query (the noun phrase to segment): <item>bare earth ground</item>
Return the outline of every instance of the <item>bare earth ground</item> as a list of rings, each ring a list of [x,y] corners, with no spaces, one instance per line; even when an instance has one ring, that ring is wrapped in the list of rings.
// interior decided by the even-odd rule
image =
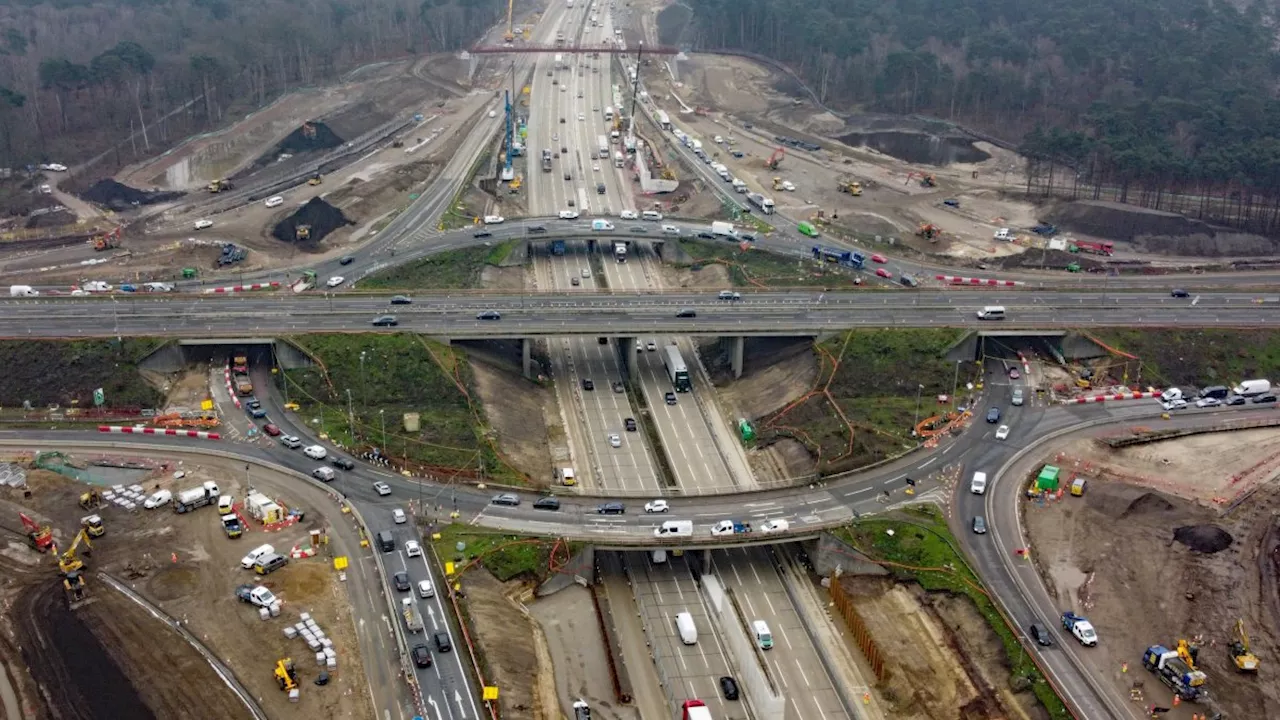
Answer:
[[[635,715],[631,708],[619,707],[615,702],[608,666],[605,642],[600,630],[589,590],[575,584],[533,603],[529,609],[545,636],[554,670],[555,687],[562,714],[572,715],[572,702],[584,698],[591,707],[592,716],[613,720],[631,720]]]
[[[239,560],[250,548],[267,541],[283,552],[306,540],[307,528],[323,526],[324,520],[311,508],[306,523],[268,534],[252,520],[249,531],[236,541],[225,537],[213,507],[180,516],[168,509],[127,511],[114,505],[100,510],[109,531],[95,546],[90,569],[129,579],[132,587],[183,623],[225,661],[273,718],[305,708],[308,713],[330,717],[368,717],[368,691],[345,593],[323,552],[315,558],[295,560],[263,581],[285,602],[281,616],[264,622],[232,593],[237,584],[254,582],[253,572],[240,570]],[[32,470],[27,477],[34,496],[21,502],[53,517],[53,527],[64,531],[58,543],[65,546],[71,539],[64,529],[76,527],[84,512],[75,504],[83,486],[61,476]],[[312,686],[317,665],[303,642],[284,638],[282,629],[302,612],[310,612],[334,643],[339,664],[328,687]],[[149,492],[156,488],[183,489],[209,479],[218,482],[223,493],[244,496],[244,478],[227,467],[179,465],[137,481]],[[140,678],[130,672],[129,681],[145,686],[152,681],[169,693],[173,686],[193,683],[174,669],[154,674],[155,663],[130,656],[137,648],[127,648],[119,661],[126,671],[147,668]],[[293,656],[301,672],[302,701],[294,705],[278,690],[271,673],[277,658]],[[106,621],[114,612],[100,615],[91,627],[109,644],[113,638],[129,638],[142,649],[150,643],[126,626],[117,630]],[[175,639],[167,649],[180,667],[198,666],[177,656],[187,646]],[[142,627],[142,637],[154,637],[156,631]],[[186,473],[180,480],[171,477],[176,468]],[[188,707],[204,707],[198,701]]]
[[[488,682],[499,687],[499,700],[502,717],[512,720],[549,720],[560,717],[558,708],[542,706],[543,698],[555,699],[555,692],[535,691],[535,687],[546,681],[552,682],[552,668],[541,667],[535,641],[533,622],[516,602],[507,598],[512,593],[519,595],[525,589],[522,583],[515,581],[504,585],[482,568],[476,567],[465,577],[466,607],[487,665]]]
[[[554,415],[555,395],[551,389],[537,386],[510,369],[497,367],[473,359],[471,366],[480,400],[496,438],[497,446],[503,457],[516,468],[527,475],[537,484],[549,484],[554,477],[545,419],[548,415],[548,405]]]
[[[886,660],[890,678],[878,693],[893,718],[904,720],[961,720],[978,717],[1040,718],[1042,713],[1029,693],[1015,695],[1008,691],[1008,670],[1003,664],[998,640],[978,613],[965,600],[924,593],[917,586],[900,585],[881,578],[847,576],[840,578]]]
[[[1174,647],[1180,638],[1201,641],[1199,665],[1208,674],[1207,689],[1229,715],[1267,717],[1280,715],[1280,689],[1263,675],[1253,677],[1237,674],[1225,651],[1237,619],[1244,619],[1254,653],[1266,661],[1278,657],[1276,600],[1263,592],[1275,592],[1270,543],[1263,545],[1269,519],[1280,506],[1280,494],[1273,483],[1277,468],[1275,432],[1255,430],[1205,435],[1138,446],[1115,452],[1080,441],[1067,448],[1074,454],[1094,458],[1085,497],[1028,503],[1023,512],[1038,568],[1061,607],[1083,609],[1098,629],[1102,643],[1085,654],[1089,662],[1105,670],[1124,691],[1132,682],[1143,681],[1146,698],[1169,706],[1170,692],[1141,669],[1141,652],[1154,643]],[[1268,481],[1226,517],[1212,498],[1231,485],[1230,477],[1261,463]],[[1173,538],[1178,527],[1213,525],[1229,533],[1234,542],[1219,553],[1195,552]],[[1195,704],[1185,704],[1169,717],[1188,718],[1201,709]],[[1122,662],[1130,666],[1127,674],[1120,672]]]

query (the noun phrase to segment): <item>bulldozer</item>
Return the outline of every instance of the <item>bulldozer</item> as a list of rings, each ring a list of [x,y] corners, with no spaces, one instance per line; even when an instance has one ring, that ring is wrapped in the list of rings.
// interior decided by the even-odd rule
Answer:
[[[277,661],[274,671],[275,678],[281,690],[287,692],[297,688],[297,671],[291,658],[283,658]]]
[[[842,179],[837,181],[837,188],[839,192],[846,193],[856,197],[861,196],[862,192],[862,186],[860,182],[852,180]]]
[[[311,186],[317,186],[323,183],[323,177],[320,173],[316,173],[308,179],[307,184]]]
[[[209,183],[208,187],[208,191],[214,194],[234,189],[234,185],[230,181],[223,179],[217,179]]]
[[[1228,652],[1238,671],[1242,673],[1257,673],[1260,663],[1258,657],[1251,652],[1249,640],[1243,624],[1243,619],[1238,619],[1235,628],[1236,636],[1228,646]]]
[[[936,242],[942,233],[941,228],[932,224],[922,224],[915,234],[932,242]]]
[[[63,576],[63,587],[69,606],[73,609],[85,604],[87,598],[87,588],[82,574],[79,571]]]
[[[95,488],[91,488],[88,492],[82,493],[79,500],[79,504],[81,508],[87,511],[96,510],[102,506],[103,500],[100,492]]]
[[[309,240],[310,236],[311,226],[301,224],[296,226],[295,231],[295,239],[299,241]]]

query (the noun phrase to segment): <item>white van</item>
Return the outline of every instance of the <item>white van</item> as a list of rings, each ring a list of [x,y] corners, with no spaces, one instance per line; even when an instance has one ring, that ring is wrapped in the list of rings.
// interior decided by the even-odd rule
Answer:
[[[651,560],[653,564],[663,564],[667,562],[667,551],[662,549],[652,551],[651,556]]]
[[[693,533],[693,523],[689,520],[669,520],[664,522],[654,529],[654,537],[692,537]]]
[[[758,647],[762,650],[770,650],[773,646],[773,640],[769,629],[766,623],[761,620],[757,620],[752,623],[753,632]]]
[[[663,216],[661,213],[651,210],[646,210],[641,214],[642,220],[655,221],[659,221],[663,220]]]
[[[1003,320],[1005,317],[1005,308],[1002,306],[987,306],[977,312],[977,318],[983,320]]]
[[[697,629],[691,614],[687,612],[682,612],[677,614],[675,620],[677,629],[682,643],[686,645],[694,645],[697,641]]]
[[[334,480],[337,474],[329,467],[322,466],[317,468],[312,471],[312,476],[317,479],[323,482],[330,482]]]
[[[264,203],[266,207],[271,208],[277,207],[283,204],[284,200],[283,196],[274,196],[267,199]]]
[[[264,544],[252,550],[242,559],[241,564],[244,569],[249,569],[253,567],[259,559],[275,552],[273,546],[269,544]]]
[[[987,481],[987,476],[985,472],[975,472],[971,481],[971,493],[981,495],[985,493]]]
[[[1180,388],[1174,387],[1165,390],[1160,396],[1160,400],[1163,402],[1169,402],[1180,399],[1184,399],[1184,395]]]

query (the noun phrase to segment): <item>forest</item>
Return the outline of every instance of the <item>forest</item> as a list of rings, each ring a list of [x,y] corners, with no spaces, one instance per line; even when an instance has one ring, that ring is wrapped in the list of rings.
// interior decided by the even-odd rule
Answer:
[[[1038,165],[1028,191],[1112,199],[1183,212],[1262,232],[1280,231],[1280,102],[1276,96],[1280,60],[1274,34],[1275,12],[1261,1],[1217,2],[1210,0],[794,0],[799,6],[774,0],[688,0],[694,12],[692,43],[695,48],[750,51],[772,57],[797,71],[829,107],[932,116],[951,120],[1015,144]]]
[[[55,161],[70,165],[122,138],[135,136],[122,162],[155,153],[154,144],[166,145],[268,103],[289,89],[326,83],[363,64],[417,54],[455,50],[470,45],[506,11],[501,0],[211,0],[0,0],[0,168]]]

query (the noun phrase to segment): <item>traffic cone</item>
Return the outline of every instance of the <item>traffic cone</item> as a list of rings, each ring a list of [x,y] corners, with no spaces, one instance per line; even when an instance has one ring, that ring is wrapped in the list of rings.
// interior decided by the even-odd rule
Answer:
[[[178,558],[176,552],[171,553],[171,561],[172,563],[176,563],[178,562]]]
[[[1121,668],[1121,672],[1123,673],[1127,673],[1128,667],[1128,666],[1127,662],[1122,662]]]
[[[1181,699],[1179,695],[1174,694],[1172,703],[1173,707],[1178,707],[1181,703]]]

